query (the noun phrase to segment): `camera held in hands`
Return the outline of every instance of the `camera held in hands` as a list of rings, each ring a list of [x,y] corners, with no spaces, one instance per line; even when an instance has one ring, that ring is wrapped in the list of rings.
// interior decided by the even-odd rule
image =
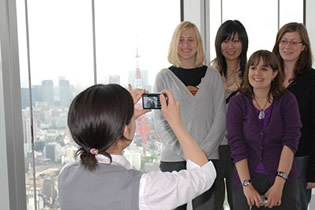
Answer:
[[[268,199],[266,195],[261,195],[261,197],[263,201],[262,205],[264,205],[265,206],[267,202]]]
[[[161,93],[147,93],[149,94],[144,94],[142,95],[142,99],[143,109],[161,109],[160,96]],[[166,103],[168,104],[168,98],[166,94],[162,94],[164,95],[166,99]]]

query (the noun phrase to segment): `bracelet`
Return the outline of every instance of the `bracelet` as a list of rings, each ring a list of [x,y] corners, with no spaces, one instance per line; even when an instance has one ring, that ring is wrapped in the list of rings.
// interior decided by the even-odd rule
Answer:
[[[288,174],[284,172],[280,171],[277,172],[277,176],[278,176],[286,180],[288,179]]]
[[[248,186],[251,182],[250,178],[249,180],[243,180],[242,185],[243,186],[245,187]]]

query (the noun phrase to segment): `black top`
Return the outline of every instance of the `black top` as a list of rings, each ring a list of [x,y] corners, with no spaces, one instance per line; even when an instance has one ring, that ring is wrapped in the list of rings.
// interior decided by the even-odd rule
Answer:
[[[296,96],[298,103],[301,117],[302,125],[300,142],[298,147],[298,151],[296,152],[295,156],[299,157],[302,156],[309,156],[307,170],[307,182],[315,182],[315,70],[313,69],[306,72],[302,75],[297,78],[289,85],[288,89]]]
[[[170,70],[186,85],[184,86],[193,86],[197,87],[200,84],[201,80],[204,76],[208,67],[204,65],[203,66],[196,68],[192,69],[188,69],[180,68],[173,66],[169,67]]]

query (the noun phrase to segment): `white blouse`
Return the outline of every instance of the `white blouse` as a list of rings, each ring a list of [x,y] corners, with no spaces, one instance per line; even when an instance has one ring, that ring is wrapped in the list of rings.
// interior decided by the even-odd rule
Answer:
[[[139,193],[139,210],[162,210],[173,209],[190,201],[194,198],[206,191],[211,187],[216,177],[216,172],[212,162],[210,161],[201,167],[188,159],[187,164],[187,170],[183,170],[179,172],[168,172],[154,171],[143,174],[140,180]],[[128,160],[124,156],[118,155],[112,155],[112,164],[120,165],[128,169],[132,169]],[[95,155],[99,163],[109,163],[109,159],[105,156],[101,155]]]

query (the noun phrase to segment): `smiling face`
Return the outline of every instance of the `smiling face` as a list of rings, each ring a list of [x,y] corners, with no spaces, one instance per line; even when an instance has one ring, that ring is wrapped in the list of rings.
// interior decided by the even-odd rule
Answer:
[[[242,51],[242,43],[239,38],[238,33],[234,33],[236,34],[229,40],[224,40],[221,44],[221,51],[223,55],[227,61],[233,61],[239,59],[240,56]]]
[[[294,62],[294,63],[298,60],[301,53],[304,49],[305,48],[304,44],[303,44],[299,33],[297,32],[286,32],[282,37],[279,43],[279,52],[284,62]]]
[[[270,66],[265,64],[262,58],[261,60],[261,57],[258,63],[256,62],[254,63],[249,66],[248,77],[249,82],[255,91],[256,90],[260,89],[261,90],[265,90],[269,92],[271,85],[272,80],[277,76],[278,72],[278,70],[274,71]]]
[[[197,43],[196,36],[195,32],[193,28],[188,28],[181,33],[178,45],[178,54],[182,62],[186,62],[188,61],[194,64],[197,51]]]

